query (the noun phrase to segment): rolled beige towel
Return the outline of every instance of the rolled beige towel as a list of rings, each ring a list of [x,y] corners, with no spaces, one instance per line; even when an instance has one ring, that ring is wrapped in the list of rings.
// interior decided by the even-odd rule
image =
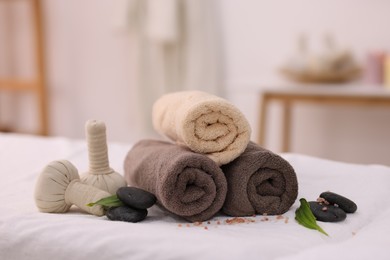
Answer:
[[[220,165],[227,164],[239,156],[244,151],[248,144],[250,139],[251,129],[247,120],[240,110],[226,100],[222,98],[200,91],[184,91],[182,92],[176,92],[164,95],[157,100],[153,106],[153,125],[156,131],[161,134],[180,144],[185,145],[193,151],[199,153],[204,154]]]

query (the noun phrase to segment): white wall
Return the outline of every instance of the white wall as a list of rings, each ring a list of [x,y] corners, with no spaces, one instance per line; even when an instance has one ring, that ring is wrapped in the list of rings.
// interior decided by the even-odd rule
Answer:
[[[104,0],[44,0],[49,95],[50,99],[50,130],[52,134],[78,138],[84,138],[84,122],[90,118],[98,118],[107,122],[109,140],[132,142],[144,136],[137,130],[138,114],[135,104],[140,101],[136,99],[136,82],[133,41],[129,34],[115,29],[113,25],[114,15],[114,1]],[[221,22],[223,33],[225,60],[225,80],[228,90],[228,98],[245,113],[254,129],[253,139],[256,138],[258,107],[258,90],[263,86],[268,86],[285,82],[275,71],[292,51],[297,34],[302,32],[307,33],[316,45],[324,33],[332,32],[340,43],[351,47],[360,59],[368,49],[390,49],[390,35],[387,28],[390,23],[390,0],[294,0],[290,1],[274,0],[216,0],[220,8]],[[367,110],[358,108],[298,107],[294,119],[293,151],[334,159],[365,163],[385,163],[390,165],[390,141],[388,137],[390,132],[390,110],[378,108]],[[269,126],[273,134],[267,142],[267,147],[277,152],[279,151],[277,107],[274,108],[272,121]],[[0,1],[0,14],[5,11],[3,2],[25,2],[23,1]],[[21,60],[22,64],[28,63],[27,53]],[[26,123],[33,124],[34,120],[21,120],[20,124]],[[5,67],[0,61],[0,72]],[[24,101],[19,103],[27,104],[33,100]],[[26,50],[25,45],[16,50]]]
[[[110,140],[117,141],[132,141],[138,137],[137,124],[134,65],[132,57],[135,55],[129,35],[114,26],[114,10],[112,1],[100,0],[42,0],[44,9],[47,80],[49,99],[49,106],[50,134],[79,138],[84,138],[84,123],[89,119],[94,118],[104,120],[107,124]],[[26,76],[34,74],[30,71],[26,73],[25,64],[31,65],[32,55],[29,38],[25,36],[21,42],[15,34],[27,35],[30,28],[29,24],[28,1],[0,1],[0,11],[9,17],[1,16],[3,26],[7,28],[18,28],[3,36],[9,42],[16,43],[23,42],[22,46],[12,47],[12,57],[16,59],[17,66],[13,69],[12,74]],[[23,105],[26,109],[17,122],[18,128],[32,132],[36,127],[35,121],[28,118],[36,118],[36,113],[30,112],[35,110],[33,97],[29,96],[22,99],[4,100],[8,103]],[[2,115],[2,119],[15,123],[14,117],[18,117],[13,108]],[[31,51],[21,57],[20,52],[27,49]],[[10,46],[0,45],[0,49],[5,53],[5,48]],[[0,68],[4,70],[8,68],[3,64]]]
[[[364,56],[368,50],[390,50],[390,35],[387,28],[390,23],[390,1],[382,0],[341,0],[318,1],[302,0],[287,1],[277,0],[272,1],[260,0],[219,0],[222,10],[227,60],[226,79],[231,99],[245,112],[257,133],[258,101],[258,90],[264,86],[270,86],[287,83],[276,71],[294,51],[296,37],[302,33],[306,33],[314,49],[318,49],[324,34],[332,33],[340,45],[352,48],[359,61],[364,61]],[[292,150],[295,152],[353,162],[390,164],[390,108],[376,108],[368,109],[338,106],[334,107],[306,106],[302,105],[294,109]],[[265,145],[272,150],[280,151],[279,129],[280,125],[277,116],[280,108],[274,107],[271,113],[271,121],[267,127],[271,133]]]

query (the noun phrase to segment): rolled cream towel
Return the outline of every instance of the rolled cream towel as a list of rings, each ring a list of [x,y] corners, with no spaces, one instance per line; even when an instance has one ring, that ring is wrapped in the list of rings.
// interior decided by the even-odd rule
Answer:
[[[148,140],[142,140],[135,145],[128,153],[125,159],[124,166],[125,177],[128,185],[138,187],[153,193],[157,198],[158,204],[167,210],[191,222],[208,220],[214,216],[221,208],[224,202],[227,190],[227,185],[225,177],[222,171],[215,162],[203,155],[192,152],[188,148],[162,141]]]
[[[232,216],[248,216],[256,214],[265,214],[272,215],[283,214],[290,208],[297,198],[298,188],[297,178],[294,169],[288,162],[278,155],[257,145],[251,141],[246,150],[239,157],[229,164],[222,166],[222,169],[226,177],[228,184],[228,191],[222,212]]]
[[[154,103],[152,116],[155,130],[173,140],[188,147],[195,152],[205,154],[219,165],[228,163],[240,155],[245,149],[250,139],[251,130],[248,122],[244,115],[233,105],[227,101],[219,97],[206,93],[198,91],[185,91],[166,94],[161,97]]]

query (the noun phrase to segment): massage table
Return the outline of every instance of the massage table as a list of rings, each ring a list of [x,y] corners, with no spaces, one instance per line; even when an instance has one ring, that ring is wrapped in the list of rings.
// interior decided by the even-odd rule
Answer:
[[[390,167],[382,165],[362,165],[328,160],[300,154],[289,153],[279,154],[295,168],[299,185],[298,199],[286,213],[276,216],[257,215],[239,218],[219,214],[208,221],[191,223],[162,210],[156,205],[149,209],[149,214],[144,221],[137,223],[111,221],[105,216],[99,217],[85,213],[73,206],[69,212],[61,214],[39,212],[34,202],[34,189],[36,180],[43,167],[53,160],[66,159],[73,163],[81,173],[88,169],[88,151],[85,141],[60,137],[43,137],[0,133],[0,260],[27,259],[184,259],[286,259],[389,259],[390,247]],[[348,215],[345,221],[334,223],[317,222],[330,236],[326,236],[317,231],[305,228],[295,221],[295,211],[299,206],[299,198],[305,198],[309,201],[314,201],[323,191],[332,191],[352,199],[358,206],[357,212]],[[133,144],[108,142],[110,166],[123,175],[123,160]]]

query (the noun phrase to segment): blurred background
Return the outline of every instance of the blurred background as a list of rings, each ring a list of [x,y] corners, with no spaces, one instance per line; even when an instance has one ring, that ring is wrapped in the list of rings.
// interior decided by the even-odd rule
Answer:
[[[341,53],[349,65],[362,69],[359,75],[341,82],[333,82],[332,87],[357,86],[389,94],[386,88],[386,58],[390,48],[390,36],[388,32],[390,0],[293,0],[289,1],[273,0],[49,0],[0,0],[0,131],[32,133],[39,129],[40,115],[45,112],[47,128],[41,134],[84,139],[84,125],[87,119],[99,119],[106,122],[108,141],[132,143],[140,139],[156,136],[151,126],[151,106],[154,100],[164,93],[181,90],[198,89],[224,97],[237,106],[247,117],[253,129],[252,140],[257,141],[261,89],[299,84],[279,71],[282,67],[297,71],[311,67],[322,68],[329,59]],[[365,107],[336,105],[305,105],[294,107],[291,152],[356,163],[377,163],[390,165],[390,106]],[[280,135],[279,108],[277,104],[271,108],[266,127],[272,130],[263,146],[280,153]],[[39,98],[20,84],[8,84],[19,80],[36,82],[38,93],[46,99],[43,113],[36,105]],[[38,21],[34,18],[37,13],[41,17]],[[37,36],[43,37],[41,42],[37,41]],[[41,12],[34,12],[36,6]],[[13,91],[11,85],[19,90]]]

